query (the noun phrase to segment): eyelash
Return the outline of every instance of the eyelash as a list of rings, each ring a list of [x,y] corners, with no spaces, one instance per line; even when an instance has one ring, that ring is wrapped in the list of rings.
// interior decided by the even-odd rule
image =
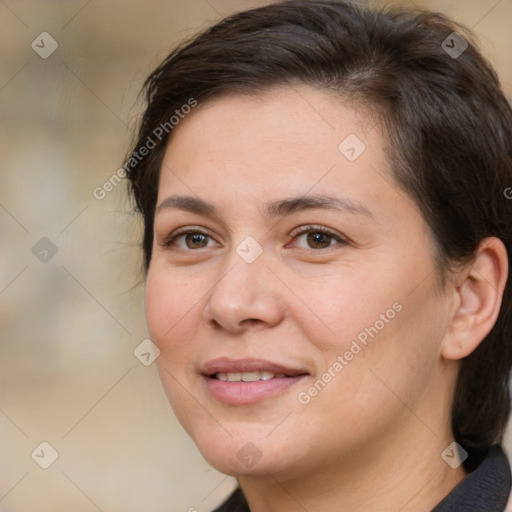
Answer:
[[[321,233],[334,239],[342,245],[347,245],[349,242],[335,233],[321,226],[309,225],[294,235],[293,236],[293,240],[295,240],[301,236],[308,233]],[[188,230],[179,231],[172,233],[168,236],[165,239],[161,244],[162,247],[166,249],[171,249],[177,239],[182,236],[192,234],[200,234],[205,235],[211,239],[213,238],[203,231],[196,229],[186,229]],[[319,249],[309,249],[317,252],[332,248],[335,245]],[[197,249],[177,249],[188,252],[199,250]]]

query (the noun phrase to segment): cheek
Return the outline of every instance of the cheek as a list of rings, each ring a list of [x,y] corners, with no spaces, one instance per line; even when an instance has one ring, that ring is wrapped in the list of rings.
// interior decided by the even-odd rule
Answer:
[[[148,327],[152,341],[162,350],[161,342],[162,335],[165,331],[165,326],[167,322],[167,318],[166,311],[173,311],[173,293],[169,291],[167,287],[163,285],[162,281],[157,279],[154,272],[149,271],[146,279],[145,294],[145,314]]]
[[[170,277],[169,273],[150,268],[146,279],[145,294],[145,306],[147,326],[152,340],[158,347],[164,355],[168,350],[178,348],[181,344],[173,343],[173,340],[181,339],[186,335],[186,331],[197,322],[195,318],[198,313],[198,299],[201,295],[195,294],[188,283],[181,283],[174,277]]]
[[[190,433],[190,419],[201,416],[196,404],[184,387],[194,354],[198,351],[194,343],[196,328],[198,321],[197,317],[199,309],[193,306],[198,304],[198,299],[201,295],[194,294],[189,284],[180,282],[175,275],[171,277],[169,272],[159,270],[153,266],[148,272],[146,280],[145,295],[146,320],[151,340],[159,348],[161,353],[156,362],[162,383],[167,396],[178,419],[185,429]]]
[[[352,339],[361,347],[362,351],[352,357],[350,372],[352,379],[347,379],[348,387],[360,400],[378,408],[378,401],[382,400],[412,405],[420,401],[433,378],[439,359],[439,348],[446,331],[446,313],[445,302],[435,296],[429,284],[423,289],[410,294],[403,292],[390,308],[372,308],[373,315]]]
[[[420,269],[413,259],[408,265],[392,266],[386,271],[381,267],[379,272],[369,273],[346,272],[345,277],[330,281],[321,294],[314,290],[308,297],[317,314],[329,329],[327,337],[320,335],[319,331],[305,321],[301,321],[302,330],[321,352],[324,369],[336,375],[335,384],[328,386],[333,390],[340,387],[361,402],[373,403],[377,397],[386,398],[390,392],[379,378],[406,398],[411,394],[418,394],[429,380],[437,362],[440,343],[446,331],[446,302],[435,295],[433,274],[417,286],[418,275],[426,276],[429,269],[426,263]],[[342,357],[341,365],[334,366],[338,360],[338,356]],[[372,268],[379,269],[377,264]]]
[[[363,342],[371,338],[368,330],[374,331],[373,326],[377,323],[378,332],[384,331],[397,315],[393,305],[400,295],[389,290],[396,290],[396,283],[391,283],[389,276],[385,278],[367,273],[335,270],[328,279],[316,283],[304,281],[299,289],[297,279],[295,283],[294,292],[308,307],[309,311],[301,314],[295,314],[294,318],[301,323],[301,328],[308,339],[315,343],[318,348],[330,356],[341,354],[350,349],[351,342],[359,338]],[[381,319],[380,314],[385,315],[386,324]],[[302,304],[297,305],[302,308]]]

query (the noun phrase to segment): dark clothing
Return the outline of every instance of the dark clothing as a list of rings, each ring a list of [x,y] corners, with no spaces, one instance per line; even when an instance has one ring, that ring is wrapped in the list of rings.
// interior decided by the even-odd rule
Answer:
[[[511,489],[511,472],[508,459],[500,446],[493,446],[489,451],[487,455],[477,468],[466,476],[433,510],[433,512],[505,512],[507,503]]]
[[[501,446],[493,446],[487,450],[485,455],[479,464],[434,508],[431,512],[506,512],[506,507],[512,485],[510,464]],[[221,506],[213,512],[251,512],[240,488],[237,488]],[[341,506],[340,511],[349,512],[345,511]]]

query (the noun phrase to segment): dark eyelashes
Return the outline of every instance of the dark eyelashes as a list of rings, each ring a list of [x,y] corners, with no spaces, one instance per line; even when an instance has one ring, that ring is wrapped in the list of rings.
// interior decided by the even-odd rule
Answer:
[[[301,236],[310,232],[323,234],[332,238],[342,245],[349,244],[348,240],[336,233],[322,226],[309,225],[304,227],[299,231],[291,235],[293,240],[297,239]],[[188,229],[179,230],[168,235],[159,245],[164,248],[168,249],[175,245],[175,241],[182,236],[196,234],[204,235],[210,239],[214,238],[204,230],[198,229],[190,228]],[[319,249],[309,248],[312,250],[319,251],[333,247],[332,245],[325,248]],[[197,248],[195,249],[187,249],[186,251],[190,252],[198,250]]]
[[[178,237],[189,234],[200,234],[205,235],[212,238],[209,234],[201,230],[187,229],[188,230],[180,231],[172,233],[165,238],[160,245],[165,248],[168,248],[174,244],[174,242]]]

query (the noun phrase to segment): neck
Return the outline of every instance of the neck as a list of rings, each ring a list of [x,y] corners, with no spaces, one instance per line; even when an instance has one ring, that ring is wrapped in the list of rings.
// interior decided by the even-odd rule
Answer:
[[[320,468],[306,468],[301,475],[271,474],[239,477],[239,482],[247,499],[251,512],[302,512],[309,510],[360,512],[380,512],[384,510],[406,512],[429,512],[467,475],[462,467],[453,470],[441,457],[441,453],[453,440],[450,435],[438,437],[421,425],[411,431],[410,424],[398,438],[394,433],[393,441],[381,439],[376,443],[369,443],[355,453],[340,456],[336,461]],[[400,439],[399,447],[396,439]]]

